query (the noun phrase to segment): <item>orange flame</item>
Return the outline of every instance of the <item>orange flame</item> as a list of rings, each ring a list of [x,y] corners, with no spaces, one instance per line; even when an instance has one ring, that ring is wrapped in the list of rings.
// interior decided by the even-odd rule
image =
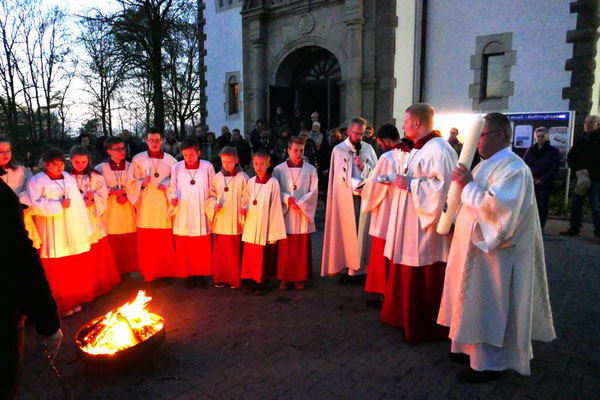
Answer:
[[[158,315],[147,312],[147,304],[153,298],[146,296],[144,291],[140,290],[136,298],[133,302],[124,304],[115,311],[111,311],[102,317],[94,321],[92,327],[82,340],[80,346],[82,350],[89,354],[112,354],[136,345],[151,337],[164,326],[164,319]]]

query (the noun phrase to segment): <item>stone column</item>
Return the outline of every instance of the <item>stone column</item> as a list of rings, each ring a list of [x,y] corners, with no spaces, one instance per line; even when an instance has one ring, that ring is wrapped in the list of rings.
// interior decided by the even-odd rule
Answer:
[[[252,83],[253,91],[252,124],[254,124],[256,120],[261,119],[267,123],[266,118],[266,92],[267,88],[266,75],[266,44],[262,39],[251,41],[252,53],[252,69],[253,67]]]
[[[363,0],[347,0],[344,7],[345,15],[345,23],[347,27],[347,50],[348,58],[346,68],[347,72],[346,87],[346,119],[362,115],[362,109],[363,48],[363,26],[364,22],[363,13]]]

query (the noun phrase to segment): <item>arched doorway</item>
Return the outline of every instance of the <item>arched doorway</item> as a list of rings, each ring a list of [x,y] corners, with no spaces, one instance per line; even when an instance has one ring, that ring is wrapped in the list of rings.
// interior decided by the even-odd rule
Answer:
[[[275,84],[269,87],[269,119],[272,124],[278,105],[283,108],[290,125],[295,129],[299,129],[299,119],[310,122],[310,114],[317,110],[322,126],[322,130],[338,126],[340,121],[340,92],[339,83],[341,79],[341,72],[338,60],[332,53],[322,47],[314,46],[307,46],[298,49],[287,56],[280,65],[276,73]]]

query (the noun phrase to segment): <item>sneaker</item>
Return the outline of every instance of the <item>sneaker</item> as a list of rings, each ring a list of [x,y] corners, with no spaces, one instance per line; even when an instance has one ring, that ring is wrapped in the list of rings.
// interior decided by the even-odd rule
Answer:
[[[81,311],[82,309],[83,308],[79,305],[73,308],[73,312],[75,312],[76,313]]]
[[[296,290],[303,290],[305,289],[305,285],[304,282],[295,282],[294,285]]]
[[[240,289],[240,287],[238,286],[231,285],[230,288],[236,290],[236,289]]]
[[[287,290],[288,288],[288,286],[289,282],[287,281],[282,281],[279,286],[279,289],[282,290]]]
[[[69,310],[61,312],[61,317],[65,317],[70,316],[74,314],[74,310],[72,309],[70,310]]]
[[[571,237],[579,236],[579,232],[571,228],[568,229],[559,233],[560,236],[564,236]]]
[[[226,286],[226,284],[222,283],[216,283],[215,282],[214,287],[218,288],[222,288]]]

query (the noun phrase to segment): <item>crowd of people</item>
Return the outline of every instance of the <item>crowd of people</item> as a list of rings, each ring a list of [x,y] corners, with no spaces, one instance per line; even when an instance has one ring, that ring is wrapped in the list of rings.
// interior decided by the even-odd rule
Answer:
[[[280,290],[304,290],[313,270],[311,236],[314,230],[321,181],[327,183],[321,276],[338,277],[341,283],[364,280],[368,305],[380,308],[380,322],[401,328],[408,343],[451,338],[450,360],[469,366],[457,376],[464,382],[482,382],[500,377],[502,371],[511,369],[528,376],[532,340],[551,341],[555,336],[548,294],[542,236],[550,191],[556,175],[558,153],[548,144],[546,127],[535,130],[536,144],[525,154],[525,161],[511,151],[511,125],[505,114],[487,113],[477,148],[481,161],[472,169],[456,162],[462,145],[454,134],[448,142],[433,128],[434,108],[419,102],[408,108],[403,122],[404,138],[393,124],[381,125],[373,139],[364,135],[373,129],[362,117],[351,118],[344,138],[339,130],[331,130],[325,138],[316,119],[311,130],[302,126],[296,136],[283,120],[278,120],[276,136],[259,120],[247,143],[236,129],[223,128],[218,138],[210,131],[178,140],[150,127],[144,137],[145,150],[126,133],[102,140],[107,159],[94,164],[94,149],[86,136],[69,152],[69,163],[60,149],[48,148],[42,158],[43,170],[35,174],[12,158],[9,140],[0,139],[0,171],[3,183],[13,190],[24,210],[20,231],[26,232],[36,250],[61,316],[80,311],[81,305],[107,292],[137,270],[144,281],[156,286],[169,285],[173,278],[184,278],[187,289],[206,286],[227,287],[261,295],[273,290],[269,283],[276,277]],[[452,182],[461,188],[460,205],[451,234],[439,234],[436,229]],[[589,152],[569,158],[580,176],[589,177],[594,194],[598,181]],[[584,140],[597,146],[600,124],[593,117]],[[46,335],[59,335],[54,318],[38,330]],[[589,194],[596,211],[599,196]],[[38,282],[39,291],[47,292],[47,287]]]

